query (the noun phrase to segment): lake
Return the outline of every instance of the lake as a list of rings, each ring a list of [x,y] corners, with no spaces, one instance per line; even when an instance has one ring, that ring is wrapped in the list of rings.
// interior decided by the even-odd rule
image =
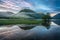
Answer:
[[[47,27],[42,25],[36,25],[35,26],[33,25],[32,27],[31,25],[28,25],[28,27],[26,27],[26,25],[25,24],[16,24],[16,25],[2,25],[2,26],[0,26],[0,40],[60,40],[60,19],[55,19],[50,22],[50,25]],[[22,28],[21,26],[23,26]],[[26,28],[25,28],[26,27]],[[27,28],[27,29],[26,29]]]

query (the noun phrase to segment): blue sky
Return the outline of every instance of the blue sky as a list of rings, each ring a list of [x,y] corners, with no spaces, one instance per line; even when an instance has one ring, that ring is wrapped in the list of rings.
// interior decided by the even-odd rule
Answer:
[[[7,7],[5,8],[12,9],[18,11],[19,11],[24,8],[29,8],[37,12],[59,12],[60,11],[60,7],[59,3],[60,5],[60,0],[0,0],[0,6]]]
[[[37,10],[35,11],[51,11],[49,12],[54,11],[60,11],[60,7],[59,3],[60,5],[60,0],[32,0],[30,1],[26,0],[26,1],[31,3],[35,6],[33,7],[36,7]]]

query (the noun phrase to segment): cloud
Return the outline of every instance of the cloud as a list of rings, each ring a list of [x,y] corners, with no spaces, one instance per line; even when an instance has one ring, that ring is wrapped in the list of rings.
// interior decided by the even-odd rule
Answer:
[[[43,5],[41,5],[36,8],[38,9],[48,10],[52,10],[51,9]]]
[[[22,9],[22,7],[29,7],[29,9],[32,5],[29,3],[25,1],[21,1],[17,0],[18,1],[14,0],[17,2],[13,3],[15,2],[8,0],[3,1],[5,2],[3,5],[4,7],[9,8],[16,10]]]
[[[23,6],[21,7],[31,7],[33,6],[29,3],[24,1],[19,4]]]
[[[52,12],[55,11],[51,8],[45,5],[39,5],[35,7],[36,10],[40,10],[48,12]]]
[[[22,10],[22,9],[27,7],[30,8],[33,6],[29,3],[23,0],[16,0],[18,1],[14,0],[13,1],[11,0],[1,0],[5,3],[0,4],[1,7],[3,7],[7,8],[11,10],[12,9],[18,11]]]
[[[8,8],[15,9],[13,10],[17,10],[21,9],[21,8],[15,5],[16,4],[10,1],[3,1],[6,2],[1,5],[2,6]]]
[[[8,12],[6,11],[17,13],[19,11],[11,9],[3,7],[2,8],[0,4],[0,12]]]

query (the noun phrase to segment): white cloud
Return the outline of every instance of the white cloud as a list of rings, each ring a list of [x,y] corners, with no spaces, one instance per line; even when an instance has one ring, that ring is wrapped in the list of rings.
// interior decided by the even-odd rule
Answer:
[[[4,7],[10,9],[11,12],[11,9],[15,10],[20,11],[22,9],[26,7],[32,8],[32,5],[29,3],[23,0],[17,0],[17,1],[16,0],[13,1],[13,0],[3,0],[6,3],[0,4],[1,7]],[[15,1],[15,2],[14,2]]]
[[[6,11],[17,13],[19,11],[11,9],[3,7],[0,5],[0,12],[8,12]]]
[[[3,7],[11,8],[17,10],[21,9],[23,7],[31,7],[33,6],[29,3],[25,1],[18,1],[18,0],[14,3],[15,2],[8,0],[3,1],[6,3],[2,4],[5,6]]]

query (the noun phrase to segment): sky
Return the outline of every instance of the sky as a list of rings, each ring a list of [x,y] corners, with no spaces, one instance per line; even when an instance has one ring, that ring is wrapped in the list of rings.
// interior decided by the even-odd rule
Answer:
[[[60,5],[60,0],[0,0],[0,7],[5,7],[3,8],[5,9],[1,8],[0,11],[4,11],[2,10],[7,11],[8,10],[13,12],[17,12],[25,8],[28,8],[37,12],[59,12],[60,11],[60,7],[59,3]]]

